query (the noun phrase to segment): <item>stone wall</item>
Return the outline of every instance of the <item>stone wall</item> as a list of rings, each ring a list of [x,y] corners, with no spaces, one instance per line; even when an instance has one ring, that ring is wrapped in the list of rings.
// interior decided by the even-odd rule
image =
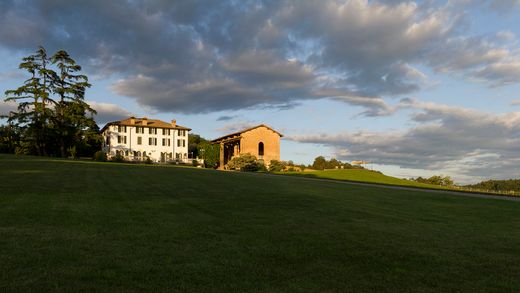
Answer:
[[[255,156],[260,159],[263,159],[265,164],[268,165],[271,160],[280,160],[280,136],[275,132],[265,127],[259,127],[246,132],[241,134],[242,137],[240,147],[240,153],[244,154],[249,153]],[[259,144],[261,141],[264,145],[264,155],[259,157]]]

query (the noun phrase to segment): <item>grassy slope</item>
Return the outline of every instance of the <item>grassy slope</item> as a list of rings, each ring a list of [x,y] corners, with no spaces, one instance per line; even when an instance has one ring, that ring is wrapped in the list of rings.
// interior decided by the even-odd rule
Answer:
[[[374,171],[359,169],[339,169],[337,170],[309,171],[303,172],[284,172],[279,174],[283,174],[319,178],[363,182],[384,184],[391,185],[408,186],[425,188],[436,189],[445,189],[444,187],[401,179],[389,176]]]
[[[518,291],[520,287],[520,203],[514,202],[336,184],[332,182],[306,181],[293,177],[223,172],[183,168],[70,162],[0,156],[0,290],[68,291],[92,290],[131,291],[141,290],[236,291],[321,291],[325,290],[376,291]]]

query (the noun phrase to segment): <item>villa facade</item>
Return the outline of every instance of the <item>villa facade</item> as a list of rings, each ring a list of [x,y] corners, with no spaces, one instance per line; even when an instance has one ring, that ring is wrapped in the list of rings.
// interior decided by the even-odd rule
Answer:
[[[178,125],[174,119],[170,123],[155,119],[141,118],[130,117],[130,118],[118,121],[111,122],[106,124],[101,131],[103,139],[103,151],[106,152],[108,157],[112,158],[119,154],[129,161],[143,161],[149,158],[155,162],[177,162],[190,163],[191,159],[188,153],[188,139],[190,128]]]

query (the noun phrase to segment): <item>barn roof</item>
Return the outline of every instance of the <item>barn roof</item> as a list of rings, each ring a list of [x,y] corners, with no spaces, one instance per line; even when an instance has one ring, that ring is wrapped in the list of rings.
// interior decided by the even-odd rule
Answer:
[[[253,130],[260,127],[264,127],[268,129],[269,129],[277,134],[281,137],[283,137],[283,134],[264,124],[262,124],[249,128],[223,136],[218,138],[211,141],[211,143],[217,143],[223,140],[229,139],[230,138],[239,136],[243,133]]]

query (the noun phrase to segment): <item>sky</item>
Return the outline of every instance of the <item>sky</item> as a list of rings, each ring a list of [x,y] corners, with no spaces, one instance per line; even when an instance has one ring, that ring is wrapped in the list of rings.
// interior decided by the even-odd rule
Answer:
[[[34,52],[42,45],[51,53],[61,49],[66,50],[82,67],[92,85],[85,98],[98,113],[95,120],[101,125],[130,116],[172,120],[209,139],[258,124],[266,124],[284,134],[281,145],[281,159],[309,165],[317,155],[344,161],[362,160],[370,163],[366,166],[391,175],[404,178],[439,174],[451,176],[457,183],[471,183],[486,179],[520,178],[520,0],[382,1],[355,0],[285,1],[183,1],[77,1],[55,0],[27,1],[4,0],[0,2],[0,93],[20,86],[28,75],[17,68],[22,58]],[[16,106],[1,101],[0,113],[8,112]]]

